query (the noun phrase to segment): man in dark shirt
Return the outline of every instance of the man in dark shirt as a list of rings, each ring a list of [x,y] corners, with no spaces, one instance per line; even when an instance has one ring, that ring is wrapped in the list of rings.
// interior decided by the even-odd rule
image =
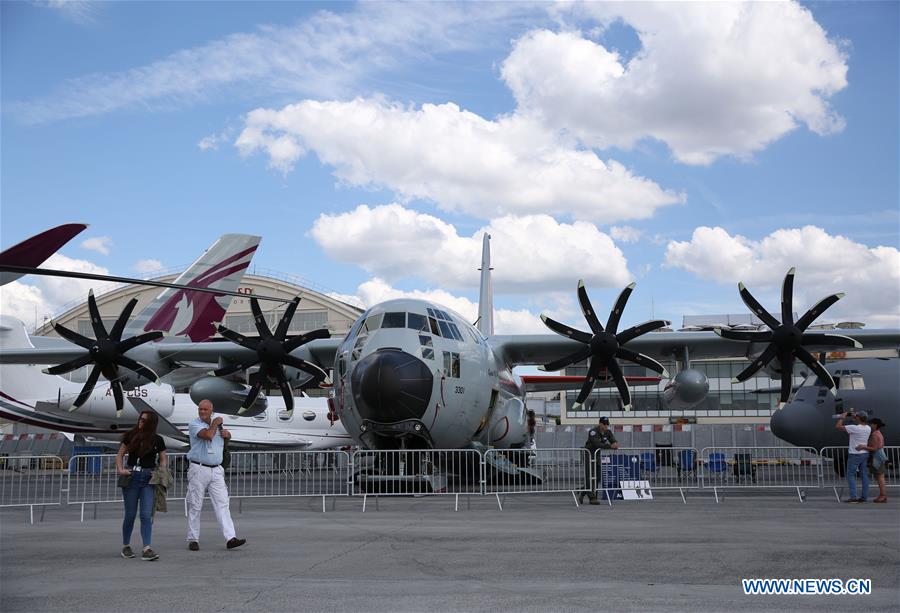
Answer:
[[[590,469],[591,461],[595,459],[595,453],[599,449],[618,449],[619,445],[613,433],[609,428],[609,421],[607,417],[601,417],[597,426],[589,430],[587,440],[584,446],[589,452],[590,456],[590,460],[585,463],[585,489],[580,496],[579,501],[582,501],[586,495],[589,499],[589,503],[593,505],[599,504],[596,490],[590,486]],[[598,461],[600,457],[596,457]]]

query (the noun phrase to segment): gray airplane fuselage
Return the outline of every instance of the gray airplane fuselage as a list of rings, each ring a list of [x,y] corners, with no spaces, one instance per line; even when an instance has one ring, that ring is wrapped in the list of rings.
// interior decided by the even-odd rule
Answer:
[[[785,406],[774,414],[771,419],[772,432],[779,438],[797,446],[819,448],[831,446],[847,446],[848,434],[837,429],[835,414],[848,410],[866,411],[870,418],[879,417],[886,425],[882,432],[886,445],[900,445],[900,358],[859,358],[832,362],[824,365],[839,387],[835,396],[813,374],[808,377]]]
[[[519,379],[498,359],[486,338],[458,314],[428,301],[398,298],[373,306],[357,320],[340,346],[335,359],[334,380],[336,410],[349,433],[367,448],[383,449],[402,448],[465,448],[473,443],[504,448],[520,447],[525,441],[526,431],[524,389]]]

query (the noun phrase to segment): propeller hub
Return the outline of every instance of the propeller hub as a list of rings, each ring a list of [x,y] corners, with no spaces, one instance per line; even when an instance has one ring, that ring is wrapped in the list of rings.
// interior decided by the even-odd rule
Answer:
[[[619,345],[615,335],[605,332],[594,335],[591,339],[590,344],[591,351],[593,355],[603,360],[608,360],[613,358]]]

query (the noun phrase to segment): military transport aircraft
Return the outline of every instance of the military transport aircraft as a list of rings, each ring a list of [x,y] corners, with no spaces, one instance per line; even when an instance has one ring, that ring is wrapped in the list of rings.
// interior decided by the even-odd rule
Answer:
[[[753,331],[720,329],[716,332],[653,332],[669,323],[658,319],[619,332],[619,322],[634,285],[623,289],[604,326],[597,317],[583,283],[578,282],[577,296],[591,332],[581,331],[543,316],[544,323],[557,335],[499,335],[493,334],[489,237],[484,236],[479,313],[474,326],[458,314],[430,301],[407,299],[392,300],[371,307],[358,318],[344,339],[328,339],[323,330],[292,338],[285,335],[297,303],[290,304],[274,332],[270,330],[255,299],[251,299],[259,337],[252,338],[218,327],[219,332],[232,343],[141,343],[119,337],[98,343],[73,338],[80,347],[67,350],[28,349],[3,351],[0,363],[91,364],[102,367],[128,360],[155,371],[176,369],[183,363],[208,363],[213,375],[224,376],[259,365],[260,373],[241,407],[252,409],[259,390],[267,381],[280,387],[289,410],[292,387],[327,382],[326,370],[333,370],[335,412],[356,442],[370,449],[464,448],[486,446],[521,448],[526,436],[524,397],[529,382],[512,372],[516,365],[541,365],[550,372],[589,359],[588,375],[576,384],[581,388],[577,400],[581,404],[596,384],[615,385],[626,409],[630,406],[630,390],[616,359],[632,362],[668,377],[656,358],[750,357],[752,363],[736,378],[741,381],[772,362],[780,369],[782,400],[787,402],[794,359],[800,359],[833,390],[834,382],[810,353],[848,347],[896,347],[900,341],[900,330],[853,330],[853,337],[827,333],[806,333],[807,328],[818,315],[842,296],[837,293],[822,300],[795,322],[792,314],[793,270],[789,271],[782,288],[781,321],[764,310],[743,285],[738,288],[743,301],[770,329]],[[140,378],[129,377],[130,388]]]

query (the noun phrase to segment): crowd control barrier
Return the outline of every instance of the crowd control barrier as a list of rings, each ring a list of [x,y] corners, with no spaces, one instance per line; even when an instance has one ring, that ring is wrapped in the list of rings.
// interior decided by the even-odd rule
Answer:
[[[523,449],[507,450],[489,449],[484,456],[484,495],[495,495],[498,505],[502,511],[501,495],[516,494],[533,494],[557,492],[570,492],[577,507],[578,503],[577,492],[591,489],[594,478],[590,464],[590,455],[588,449],[560,449]]]
[[[796,489],[798,497],[801,501],[805,501],[805,488],[820,488],[820,456],[814,448],[784,447],[706,447],[701,450],[700,472],[702,488],[712,488],[717,502],[719,502],[718,489],[737,489],[788,488]]]
[[[363,512],[369,495],[380,496],[454,496],[457,510],[460,495],[481,495],[483,491],[483,464],[481,455],[475,450],[359,450],[353,453],[352,459],[353,473],[351,478],[353,495],[363,496]]]
[[[848,487],[846,472],[848,449],[845,445],[841,447],[824,447],[821,451],[821,479],[823,486],[832,488],[836,499],[841,502],[843,493]],[[895,488],[900,487],[900,447],[896,446],[889,447],[887,446],[883,448],[886,458],[884,469],[885,484],[887,488]],[[869,472],[869,500],[877,496],[878,488],[877,477],[873,472],[871,466],[872,462],[870,458],[866,465]],[[861,494],[859,480],[857,476],[858,488],[858,493]]]
[[[64,462],[57,456],[21,456],[4,457],[0,461],[0,507],[28,506],[30,523],[34,524],[34,507],[41,507],[41,520],[43,520],[45,506],[60,506],[65,478]]]
[[[645,495],[652,495],[652,490],[678,490],[685,504],[684,489],[696,489],[700,487],[698,472],[698,454],[696,449],[689,447],[660,448],[656,447],[638,447],[613,450],[596,450],[595,455],[595,480],[597,491],[610,505],[612,500],[630,497],[639,498]]]

